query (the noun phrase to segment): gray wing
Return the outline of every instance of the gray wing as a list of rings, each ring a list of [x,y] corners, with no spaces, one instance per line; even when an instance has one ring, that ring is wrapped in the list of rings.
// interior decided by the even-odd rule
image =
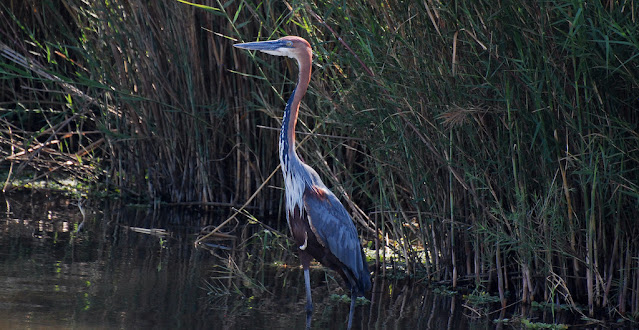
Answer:
[[[315,185],[304,190],[303,198],[306,210],[315,233],[325,245],[344,265],[348,267],[355,277],[355,280],[359,282],[369,277],[368,270],[363,259],[361,246],[356,229],[347,211],[334,194],[324,187]]]

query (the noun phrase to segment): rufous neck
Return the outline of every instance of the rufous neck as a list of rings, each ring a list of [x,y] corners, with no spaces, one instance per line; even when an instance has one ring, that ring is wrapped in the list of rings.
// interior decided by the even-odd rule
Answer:
[[[283,121],[280,142],[280,157],[283,162],[286,153],[286,158],[296,158],[297,155],[295,151],[295,131],[299,109],[302,97],[305,95],[310,81],[311,69],[311,60],[312,60],[310,48],[307,55],[305,52],[296,57],[299,69],[297,86],[286,107]]]

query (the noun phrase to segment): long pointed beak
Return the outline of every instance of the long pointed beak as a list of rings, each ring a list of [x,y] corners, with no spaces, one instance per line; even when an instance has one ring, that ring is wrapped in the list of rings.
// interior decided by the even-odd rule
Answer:
[[[236,44],[232,46],[239,48],[251,50],[268,51],[273,51],[279,48],[286,48],[287,46],[286,41],[278,40],[272,40],[270,41],[252,42]]]

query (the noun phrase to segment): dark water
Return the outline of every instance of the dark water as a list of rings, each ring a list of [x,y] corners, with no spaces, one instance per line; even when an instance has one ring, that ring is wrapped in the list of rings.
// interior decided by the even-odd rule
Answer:
[[[202,226],[220,221],[206,215],[174,210],[151,211],[86,203],[84,217],[74,199],[61,198],[45,193],[24,193],[4,196],[0,231],[0,328],[63,329],[69,328],[88,329],[165,329],[303,329],[305,325],[303,275],[290,252],[269,245],[266,251],[283,256],[286,261],[263,264],[250,256],[256,252],[242,246],[240,239],[219,242],[222,247],[236,245],[234,250],[220,249],[212,251],[194,248],[194,239]],[[436,295],[425,287],[402,284],[388,280],[378,280],[375,301],[357,309],[353,328],[430,329],[494,328],[494,322],[472,320],[459,297]],[[345,293],[331,273],[318,267],[312,272],[314,307],[313,328],[344,329],[349,305],[334,298]],[[234,232],[243,233],[240,222]]]

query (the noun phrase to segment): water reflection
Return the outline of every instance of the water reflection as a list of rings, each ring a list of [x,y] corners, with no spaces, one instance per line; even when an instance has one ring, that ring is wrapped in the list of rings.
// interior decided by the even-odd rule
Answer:
[[[274,246],[275,233],[262,232],[257,235],[245,226],[235,227],[238,238],[219,241],[212,249],[194,249],[193,243],[201,228],[216,222],[211,216],[186,210],[171,209],[159,211],[103,205],[90,207],[91,202],[84,205],[85,215],[81,213],[76,201],[45,193],[28,193],[6,196],[0,230],[0,328],[108,328],[303,329],[305,324],[303,275],[294,256],[284,246]],[[357,307],[353,328],[402,328],[438,329],[485,328],[485,323],[471,323],[454,297],[434,295],[426,288],[379,279],[375,283],[376,294],[371,303]],[[313,294],[315,305],[313,328],[338,329],[345,328],[349,304],[340,300],[340,295],[348,295],[335,277],[316,266],[312,272]],[[263,262],[266,258],[253,258],[264,253],[276,254],[277,264]],[[75,232],[83,221],[80,232]]]

